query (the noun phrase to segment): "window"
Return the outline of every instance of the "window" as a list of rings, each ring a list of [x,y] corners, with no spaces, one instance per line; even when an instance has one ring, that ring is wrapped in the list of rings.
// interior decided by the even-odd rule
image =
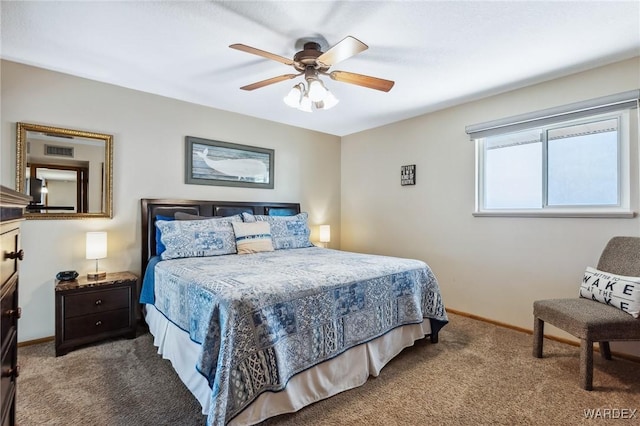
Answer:
[[[540,128],[488,137],[480,140],[484,161],[482,165],[483,209],[539,209],[549,207],[602,206],[620,206],[619,127],[620,115],[548,128]]]
[[[567,111],[560,113],[555,109],[467,127],[467,131],[476,144],[477,163],[475,215],[544,216],[618,216],[631,217],[630,200],[629,108],[637,105],[639,90],[620,94],[629,101],[602,105],[602,99],[590,101],[591,107],[585,109],[585,102],[564,107]]]

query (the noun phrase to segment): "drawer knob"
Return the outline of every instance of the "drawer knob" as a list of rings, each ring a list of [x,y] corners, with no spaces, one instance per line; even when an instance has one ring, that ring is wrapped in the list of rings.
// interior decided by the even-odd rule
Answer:
[[[21,316],[22,311],[21,307],[16,308],[18,309],[11,309],[4,312],[4,316],[9,317],[9,318],[14,317],[15,319],[19,319]]]
[[[102,304],[102,300],[100,299],[99,299],[95,301],[95,305],[100,305]]]
[[[100,326],[102,325],[102,321],[98,320],[95,324],[96,326]]]
[[[20,366],[18,365],[17,365],[13,368],[6,369],[2,371],[2,377],[12,377],[17,378],[19,375],[20,370]]]
[[[21,248],[18,252],[13,252],[5,253],[5,258],[12,259],[16,259],[20,260],[20,261],[24,259],[24,252]]]

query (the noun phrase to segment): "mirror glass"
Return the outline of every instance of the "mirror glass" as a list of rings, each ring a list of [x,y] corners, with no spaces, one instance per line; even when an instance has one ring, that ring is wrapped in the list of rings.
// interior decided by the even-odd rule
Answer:
[[[32,197],[31,203],[27,206],[25,215],[26,219],[69,219],[99,217],[112,217],[112,135],[24,123],[17,123],[17,155],[16,190]]]

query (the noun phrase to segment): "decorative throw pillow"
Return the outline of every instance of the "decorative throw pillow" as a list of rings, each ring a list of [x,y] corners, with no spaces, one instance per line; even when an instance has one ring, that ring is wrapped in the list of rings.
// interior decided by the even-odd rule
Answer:
[[[163,260],[188,257],[198,257],[222,255],[236,253],[235,235],[231,224],[242,220],[237,216],[220,218],[213,218],[205,220],[159,221],[155,223],[161,232],[161,240],[167,249],[161,255]]]
[[[254,215],[247,213],[242,213],[243,220],[248,223],[255,222],[269,222],[271,229],[271,233],[274,250],[310,247],[313,246],[309,239],[310,234],[310,230],[307,222],[308,218],[308,214],[304,212],[293,216],[278,216]]]
[[[270,229],[270,224],[267,222],[255,222],[251,223],[233,222],[232,225],[234,230],[237,249],[238,254],[247,254],[268,251],[274,251]]]
[[[613,306],[631,315],[637,319],[640,315],[640,277],[632,277],[617,275],[610,273],[601,271],[587,266],[580,289],[580,296]]]

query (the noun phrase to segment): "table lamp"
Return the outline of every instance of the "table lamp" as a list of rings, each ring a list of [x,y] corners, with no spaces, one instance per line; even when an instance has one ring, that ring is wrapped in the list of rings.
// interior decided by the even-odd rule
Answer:
[[[88,279],[98,280],[106,277],[106,271],[98,271],[98,260],[107,257],[107,232],[86,232],[86,259],[95,259],[96,263],[96,267],[95,272],[91,272],[86,275]]]
[[[319,239],[322,244],[323,242],[323,245],[326,249],[328,243],[330,242],[330,225],[320,225],[319,230]]]

